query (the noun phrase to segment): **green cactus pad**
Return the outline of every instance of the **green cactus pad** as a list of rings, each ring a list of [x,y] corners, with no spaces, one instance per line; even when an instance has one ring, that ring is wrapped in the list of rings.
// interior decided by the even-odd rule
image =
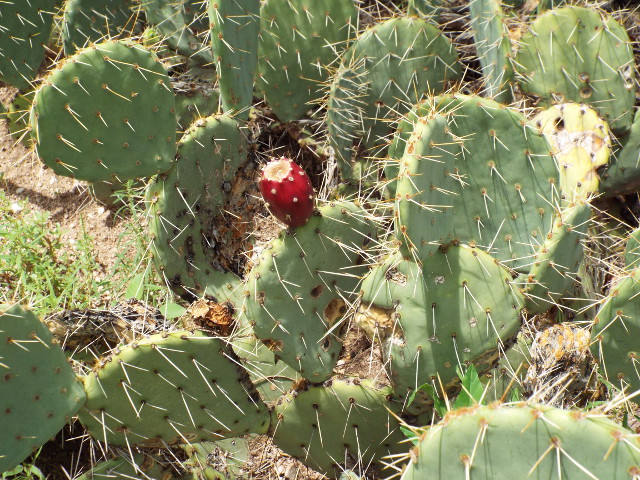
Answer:
[[[408,15],[412,15],[423,16],[430,18],[437,21],[441,12],[442,8],[442,0],[408,0],[407,9]]]
[[[609,164],[608,168],[602,176],[601,186],[601,190],[605,196],[611,196],[628,194],[637,192],[640,188],[640,109],[638,109],[635,115],[633,124],[627,136],[621,139],[622,148],[616,152]]]
[[[142,6],[150,23],[155,26],[162,35],[166,44],[184,56],[189,58],[199,65],[205,66],[213,64],[214,58],[210,47],[205,40],[209,27],[209,23],[205,9],[206,3],[201,0],[141,0]]]
[[[484,89],[485,95],[499,102],[510,103],[513,98],[511,87],[514,77],[514,71],[511,62],[511,43],[508,29],[504,23],[504,17],[500,0],[470,0],[469,5],[471,25],[478,58],[481,64],[483,76],[485,80]]]
[[[178,143],[178,159],[174,168],[164,175],[159,175],[149,187],[147,194],[150,215],[148,227],[153,239],[154,257],[157,266],[168,285],[180,292],[186,289],[194,293],[212,296],[223,302],[240,282],[232,273],[223,272],[215,263],[214,241],[211,235],[214,220],[220,213],[226,197],[224,184],[233,178],[239,165],[246,159],[247,140],[235,120],[225,115],[213,115],[194,122]]]
[[[108,180],[117,177],[120,181],[151,175],[168,170],[174,161],[175,149],[175,126],[174,97],[166,71],[152,54],[137,44],[114,41],[95,45],[79,52],[65,61],[48,75],[35,95],[30,120],[35,138],[38,155],[55,173],[89,181]]]
[[[385,137],[392,132],[392,120],[408,111],[412,105],[428,94],[441,93],[449,81],[459,80],[461,70],[455,50],[450,42],[435,26],[415,17],[399,17],[378,24],[361,34],[344,55],[342,68],[334,79],[339,85],[332,86],[328,102],[328,133],[344,174],[350,174],[350,152],[344,149],[344,144],[348,147],[354,142],[359,143],[365,149],[375,148],[373,155],[379,155],[382,147],[386,146]]]
[[[376,387],[371,381],[352,378],[328,380],[324,385],[289,394],[281,398],[272,411],[272,424],[270,432],[276,445],[290,455],[330,478],[338,478],[346,462],[350,466],[356,464],[363,470],[372,463],[379,462],[383,456],[403,450],[405,445],[398,446],[405,436],[400,432],[398,422],[391,412],[398,412],[397,405],[389,401],[391,390],[387,387]]]
[[[342,346],[338,336],[341,318],[347,309],[346,302],[353,297],[361,276],[367,269],[358,263],[362,260],[360,254],[373,239],[375,231],[363,210],[350,202],[340,202],[322,207],[319,215],[312,216],[305,226],[296,228],[293,234],[283,233],[265,249],[247,277],[245,313],[257,336],[270,347],[275,354],[313,383],[323,382],[330,376]]]
[[[252,433],[265,433],[269,425],[268,409],[260,399],[243,368],[225,341],[196,332],[192,333],[184,331],[152,336],[117,349],[108,357],[99,361],[95,369],[85,380],[87,402],[78,417],[96,439],[118,445],[134,445],[157,446],[173,443],[209,441]]]
[[[252,334],[247,332],[250,328],[240,330],[231,340],[231,344],[235,352],[241,360],[261,397],[267,403],[275,401],[292,387],[293,383],[300,378],[299,373],[282,361],[263,343]],[[241,315],[241,319],[247,318]]]
[[[208,11],[211,29],[210,34],[219,81],[223,109],[225,113],[232,114],[242,119],[247,119],[249,115],[249,110],[253,100],[254,75],[257,68],[258,54],[258,41],[260,26],[260,0],[245,0],[241,2],[234,0],[218,0],[214,2],[208,2]]]
[[[532,122],[546,137],[553,148],[559,166],[560,178],[560,187],[565,205],[584,200],[598,191],[599,183],[599,177],[596,169],[608,164],[611,151],[611,138],[608,126],[594,109],[585,104],[581,105],[571,103],[555,105],[537,115]]]
[[[132,8],[134,4],[134,0],[69,0],[65,3],[62,32],[62,37],[65,55],[72,55],[77,49],[85,47],[94,42],[98,42],[123,35],[128,35],[133,31],[136,19]]]
[[[247,461],[250,454],[250,436],[221,440],[214,442],[206,442],[183,445],[183,449],[189,458],[183,464],[187,471],[191,473],[192,480],[242,480],[246,478],[243,468],[247,466]],[[224,464],[219,466],[219,471],[213,468],[214,462],[220,464],[220,457],[224,458]]]
[[[542,97],[545,103],[585,102],[594,106],[614,130],[624,132],[631,126],[635,99],[635,67],[632,46],[626,31],[616,20],[593,8],[570,6],[551,10],[538,17],[532,24],[529,31],[520,40],[521,46],[516,58],[516,69],[526,77],[521,83],[523,90],[528,93]]]
[[[32,104],[31,100],[35,92],[31,91],[29,93],[16,95],[16,96],[9,105],[6,117],[8,121],[9,130],[13,138],[18,142],[20,142],[28,148],[32,147],[31,127],[29,120],[29,114]]]
[[[543,242],[533,257],[533,264],[527,277],[524,289],[526,301],[525,305],[529,314],[535,314],[542,313],[557,305],[560,300],[568,295],[572,296],[573,288],[583,256],[583,246],[582,241],[586,240],[590,216],[590,205],[586,203],[580,203],[559,212],[551,228]]]
[[[45,45],[49,37],[53,21],[54,0],[4,0],[0,12],[0,63],[0,81],[10,84],[21,90],[27,89],[37,73],[45,57]]]
[[[425,263],[423,267],[398,255],[392,256],[371,271],[362,284],[362,302],[355,320],[371,337],[380,341],[395,391],[403,398],[424,384],[438,377],[444,386],[448,386],[458,381],[456,369],[460,364],[474,363],[480,373],[489,369],[498,356],[500,347],[514,336],[520,327],[520,314],[524,301],[510,274],[490,256],[476,248],[450,245],[437,250]]]
[[[418,444],[412,451],[411,458],[401,476],[401,480],[482,478],[497,480],[530,479],[535,480],[559,479],[568,480],[599,479],[635,479],[640,471],[640,443],[637,436],[601,414],[570,411],[542,405],[519,404],[480,406],[450,411],[441,423],[425,430]]]
[[[171,467],[167,465],[164,466],[151,456],[139,454],[135,454],[133,459],[123,456],[100,462],[88,471],[77,477],[77,480],[130,480],[134,479],[147,480],[173,480],[179,477],[172,472]]]
[[[176,93],[175,100],[175,104],[177,123],[179,130],[183,132],[187,130],[195,120],[215,114],[220,113],[220,99],[219,91],[212,88],[210,84],[204,83],[194,85],[192,82],[184,82],[176,83],[174,82],[172,86]]]
[[[335,62],[356,28],[357,18],[357,10],[352,0],[325,0],[321,2],[313,0],[299,0],[294,3],[288,0],[269,0],[261,6],[261,30],[260,35],[257,86],[262,92],[266,101],[279,119],[286,122],[300,119],[311,106],[311,102],[318,102],[321,96],[319,92],[329,75],[327,66]]]
[[[629,391],[634,391],[640,388],[640,370],[638,366],[638,360],[640,353],[637,340],[640,333],[640,269],[635,269],[612,287],[608,295],[603,301],[600,308],[595,317],[592,336],[595,340],[591,347],[592,352],[598,363],[601,374],[613,384],[621,387],[627,385],[631,386]]]
[[[480,377],[481,382],[485,385],[484,395],[481,403],[486,404],[497,401],[502,403],[522,399],[523,384],[529,367],[531,362],[531,340],[526,338],[522,333],[518,334],[516,343],[506,350],[495,367],[488,371]]]
[[[629,271],[636,268],[640,267],[640,228],[637,228],[629,234],[625,248],[624,252],[624,256],[625,268]]]
[[[226,199],[224,184],[233,178],[239,165],[246,159],[246,139],[236,120],[224,115],[215,115],[195,121],[179,142],[176,166],[166,174],[158,176],[148,189],[147,197],[150,216],[148,228],[153,240],[154,258],[157,266],[168,285],[179,291],[186,289],[198,294],[210,295],[223,302],[239,283],[235,275],[221,271],[215,264],[212,233],[213,223]]]
[[[529,271],[530,259],[550,227],[558,197],[558,171],[546,139],[525,121],[521,114],[489,99],[457,95],[434,100],[441,114],[419,119],[415,125],[400,163],[400,173],[396,185],[396,237],[401,244],[403,253],[425,261],[441,245],[456,241],[481,246],[507,266],[521,272]]]
[[[16,306],[8,308],[0,305],[0,410],[2,414],[2,427],[0,431],[0,472],[7,471],[21,462],[58,432],[84,403],[85,395],[82,386],[67,361],[65,354],[58,345],[52,343],[52,335],[33,313]]]

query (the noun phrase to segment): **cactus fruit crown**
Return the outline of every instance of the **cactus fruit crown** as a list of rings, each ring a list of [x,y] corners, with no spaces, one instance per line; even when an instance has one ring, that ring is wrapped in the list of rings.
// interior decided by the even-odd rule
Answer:
[[[314,194],[311,182],[305,171],[293,161],[283,156],[278,159],[271,160],[263,169],[259,184],[261,193],[269,210],[277,219],[290,226],[295,227],[304,225],[312,214],[314,205]]]

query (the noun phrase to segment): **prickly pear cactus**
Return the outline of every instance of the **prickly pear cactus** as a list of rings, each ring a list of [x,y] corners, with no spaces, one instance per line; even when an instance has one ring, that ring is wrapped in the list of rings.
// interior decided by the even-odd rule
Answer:
[[[446,388],[458,381],[456,369],[461,363],[473,362],[480,373],[489,369],[498,356],[499,350],[515,336],[520,326],[520,314],[524,301],[510,274],[489,255],[476,248],[460,245],[449,245],[435,251],[422,266],[395,254],[370,272],[363,282],[361,303],[356,316],[356,321],[372,339],[380,341],[396,393],[404,398],[423,384],[437,377]]]
[[[178,291],[188,290],[216,297],[220,301],[225,300],[239,282],[234,274],[222,272],[214,263],[212,230],[215,219],[219,214],[226,198],[224,184],[232,179],[238,167],[246,158],[246,139],[235,119],[225,115],[215,115],[195,121],[179,142],[177,161],[173,169],[165,175],[159,175],[149,187],[147,194],[150,217],[148,228],[153,240],[154,260],[166,281],[170,286]]]
[[[12,136],[16,141],[21,143],[29,148],[32,146],[32,139],[30,134],[31,130],[31,126],[29,122],[29,113],[31,108],[34,91],[24,94],[18,94],[8,106],[7,117],[9,130]]]
[[[123,41],[109,41],[82,50],[50,72],[35,95],[30,120],[38,155],[55,173],[83,180],[94,181],[116,179],[123,180],[153,175],[168,170],[174,161],[175,149],[175,124],[174,97],[166,71],[153,54],[137,44]]]
[[[616,20],[593,8],[569,6],[547,11],[532,23],[529,31],[520,40],[520,47],[515,61],[517,70],[526,77],[520,84],[525,92],[541,97],[545,103],[585,102],[594,106],[614,130],[624,132],[630,128],[633,118],[633,107],[635,100],[635,67],[632,47],[627,32]]]
[[[533,264],[527,276],[524,290],[527,310],[529,314],[543,313],[559,303],[561,299],[572,294],[575,281],[578,274],[578,269],[583,257],[583,243],[587,238],[591,210],[588,203],[579,203],[558,212],[550,230],[538,250],[533,257]]]
[[[141,5],[145,12],[149,22],[154,25],[170,47],[197,64],[205,66],[214,63],[214,57],[205,37],[208,32],[209,26],[206,9],[206,3],[199,0],[144,0]]]
[[[197,84],[187,81],[180,81],[176,82],[172,82],[172,87],[175,93],[175,105],[178,131],[183,132],[187,130],[195,120],[215,114],[221,113],[220,98],[218,90],[214,88],[209,84],[203,82]]]
[[[216,68],[219,77],[220,91],[224,113],[236,115],[240,119],[247,119],[253,98],[253,87],[258,58],[258,38],[260,27],[260,0],[246,0],[242,3],[235,0],[219,0],[208,2],[208,12],[210,24],[210,33]]]
[[[532,127],[520,113],[488,99],[457,95],[433,100],[441,112],[434,116],[421,118],[416,122],[399,163],[400,173],[396,185],[395,230],[404,254],[425,261],[442,245],[455,241],[481,246],[508,267],[523,272],[528,270],[531,257],[548,231],[555,213],[553,206],[558,200],[558,172],[547,140]]]
[[[366,272],[360,255],[375,236],[375,230],[362,209],[349,201],[326,205],[302,227],[289,234],[285,232],[267,246],[247,276],[245,313],[256,334],[275,354],[310,381],[316,383],[326,380],[331,374],[342,345],[339,335],[342,317],[348,308],[347,302],[355,296],[360,276]]]
[[[224,340],[194,332],[182,331],[152,336],[117,349],[109,356],[101,360],[84,382],[87,395],[85,407],[79,414],[79,418],[95,438],[115,445],[133,445],[160,446],[173,443],[211,441],[253,433],[265,433],[269,426],[268,410],[250,381],[246,372]]]
[[[0,58],[0,80],[23,90],[29,87],[45,57],[45,45],[52,27],[54,8],[54,0],[32,0],[28,2],[21,0],[8,0],[3,2],[0,11]]]
[[[412,105],[428,94],[441,93],[449,81],[459,80],[461,70],[455,50],[449,40],[433,25],[415,17],[392,18],[363,32],[343,56],[342,65],[334,79],[327,105],[328,113],[327,119],[328,133],[344,178],[351,178],[351,154],[348,148],[353,143],[360,143],[365,150],[387,144],[384,138],[392,132],[392,120],[408,111]]]
[[[640,109],[636,111],[632,126],[627,136],[621,139],[621,144],[622,148],[617,151],[603,175],[601,183],[601,190],[605,196],[622,195],[637,192],[640,188]]]
[[[92,42],[99,42],[116,37],[129,35],[133,32],[136,20],[136,16],[133,10],[134,4],[133,0],[68,0],[65,4],[62,31],[62,40],[66,56],[72,55],[76,50],[87,46]]]
[[[2,414],[2,427],[0,431],[0,471],[7,471],[21,462],[58,432],[84,403],[85,393],[61,348],[52,342],[52,335],[33,313],[16,306],[10,308],[0,305],[0,410]]]
[[[484,384],[483,403],[488,404],[498,401],[502,403],[509,401],[518,401],[522,399],[522,384],[525,378],[531,363],[531,340],[520,332],[515,343],[504,352],[497,364],[483,375],[480,376],[480,381]]]
[[[241,480],[245,478],[243,470],[249,455],[249,442],[252,437],[240,437],[214,442],[205,442],[182,445],[183,449],[189,458],[182,465],[191,475],[192,480],[204,479],[209,480]],[[215,470],[213,463],[219,464]]]
[[[128,479],[153,480],[172,480],[179,477],[173,475],[170,467],[161,465],[157,460],[150,456],[146,456],[141,454],[135,454],[133,459],[125,456],[121,456],[100,462],[84,474],[77,477],[77,480],[93,480],[103,478],[108,478],[122,480]]]
[[[608,125],[594,109],[585,104],[577,104],[569,103],[555,105],[540,113],[532,120],[533,124],[543,132],[554,150],[555,156],[559,165],[561,195],[565,205],[585,200],[591,195],[598,192],[599,186],[599,177],[596,170],[608,164],[612,143]]]
[[[329,76],[328,66],[339,59],[339,54],[345,49],[347,42],[354,34],[357,21],[357,10],[352,0],[325,0],[321,2],[310,0],[300,0],[293,2],[286,0],[270,0],[262,4],[260,13],[261,19],[258,68],[256,85],[261,91],[270,107],[279,119],[286,122],[299,119],[312,107],[311,102],[319,102],[321,96],[320,89]]]
[[[338,478],[345,465],[356,465],[363,469],[372,463],[378,463],[384,456],[404,450],[404,445],[397,444],[404,439],[398,423],[392,412],[398,412],[398,406],[390,401],[391,391],[388,387],[376,387],[372,381],[353,378],[328,380],[323,386],[312,387],[285,395],[277,402],[272,412],[272,423],[270,432],[276,445],[290,455],[330,478]]]
[[[231,338],[231,345],[245,367],[253,383],[260,394],[261,398],[269,405],[274,402],[291,389],[294,382],[300,379],[300,374],[277,357],[268,347],[253,335],[251,328],[247,325]]]
[[[514,77],[514,71],[511,62],[511,43],[508,30],[504,22],[504,17],[500,1],[494,0],[470,0],[469,5],[471,24],[478,58],[482,68],[484,79],[484,89],[485,95],[499,102],[509,103],[513,98],[511,90]]]
[[[412,15],[423,16],[430,18],[432,18],[437,21],[441,12],[442,0],[408,0],[407,7],[407,11],[408,15]]]
[[[625,268],[629,271],[636,268],[640,265],[640,228],[637,228],[630,233],[625,246],[624,254],[624,258]]]
[[[637,436],[601,414],[562,410],[548,406],[518,403],[509,405],[480,406],[450,411],[440,424],[424,429],[418,445],[412,449],[411,458],[401,476],[401,480],[466,478],[490,478],[494,480],[563,478],[568,480],[617,478],[636,479],[640,471],[640,442]]]
[[[627,384],[631,392],[640,388],[640,377],[637,359],[639,355],[637,339],[640,334],[640,269],[635,269],[611,287],[609,294],[603,301],[594,319],[592,352],[598,363],[600,371],[608,381],[621,388]]]

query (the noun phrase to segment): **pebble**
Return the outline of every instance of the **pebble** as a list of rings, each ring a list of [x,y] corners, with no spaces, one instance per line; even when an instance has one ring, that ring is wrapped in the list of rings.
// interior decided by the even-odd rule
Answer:
[[[20,187],[16,189],[16,194],[22,194],[25,190],[25,188],[21,187]]]
[[[10,208],[13,213],[16,214],[20,213],[23,209],[23,207],[17,203],[12,203]]]

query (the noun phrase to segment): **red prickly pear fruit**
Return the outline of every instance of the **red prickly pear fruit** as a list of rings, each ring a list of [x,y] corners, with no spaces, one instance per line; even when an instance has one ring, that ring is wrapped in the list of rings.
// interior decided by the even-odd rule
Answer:
[[[290,226],[295,227],[304,225],[313,213],[314,205],[314,192],[310,179],[304,170],[293,161],[283,156],[278,159],[271,160],[263,169],[259,184],[260,190],[269,210],[277,219]]]

